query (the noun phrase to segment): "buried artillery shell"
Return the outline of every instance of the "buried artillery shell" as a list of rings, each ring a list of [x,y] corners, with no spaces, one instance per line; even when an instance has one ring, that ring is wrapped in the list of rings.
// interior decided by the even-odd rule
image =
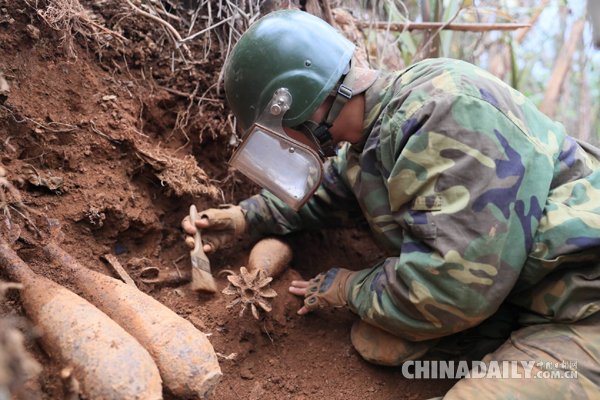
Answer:
[[[3,240],[0,244],[0,264],[12,277],[23,285],[20,296],[27,315],[41,332],[40,342],[46,351],[64,365],[72,368],[84,397],[92,399],[154,400],[162,399],[162,388],[160,375],[156,365],[146,350],[129,334],[114,321],[87,301],[59,285],[34,273]]]
[[[285,242],[276,238],[266,238],[259,241],[253,248],[249,256],[248,266],[248,270],[252,272],[257,269],[263,269],[268,277],[276,278],[282,274],[287,268],[292,258],[292,251],[289,245]]]
[[[82,291],[82,295],[107,314],[140,342],[143,347],[147,349],[157,365],[166,388],[174,395],[183,398],[205,399],[211,395],[221,378],[222,374],[212,346],[204,334],[196,329],[191,323],[180,317],[171,310],[144,293],[118,280],[90,270],[82,266],[73,258],[54,243],[43,246],[43,251],[61,268],[72,273],[75,282]]]

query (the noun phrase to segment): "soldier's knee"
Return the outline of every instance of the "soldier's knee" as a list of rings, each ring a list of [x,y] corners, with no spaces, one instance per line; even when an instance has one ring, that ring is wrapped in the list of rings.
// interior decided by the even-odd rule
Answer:
[[[367,361],[376,364],[388,366],[399,366],[405,361],[417,359],[423,356],[432,346],[434,341],[412,342],[394,335],[359,319],[352,325],[351,336],[352,344],[359,354]]]

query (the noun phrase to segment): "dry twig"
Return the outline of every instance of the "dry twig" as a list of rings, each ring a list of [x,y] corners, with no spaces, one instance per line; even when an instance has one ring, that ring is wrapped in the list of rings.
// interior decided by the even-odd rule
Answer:
[[[190,94],[182,91],[166,87],[161,86],[157,86],[157,88],[168,92],[175,95],[188,98],[191,97]],[[194,95],[193,98],[194,100],[212,102],[222,104],[223,100],[220,99],[204,98]]]
[[[434,30],[442,28],[444,30],[476,32],[495,31],[511,31],[523,28],[527,28],[532,25],[527,24],[505,23],[455,23],[429,22],[425,23],[409,22],[394,22],[390,23],[386,22],[374,22],[373,24],[363,21],[357,21],[356,24],[361,28],[366,28],[382,30],[387,30],[389,25],[389,30],[397,32],[419,30]]]
[[[131,7],[134,12],[145,17],[153,20],[163,25],[173,36],[176,42],[176,48],[179,48],[179,46],[182,46],[186,52],[186,54],[190,59],[194,59],[191,52],[187,45],[183,44],[181,35],[179,33],[170,23],[159,17],[151,14],[139,8],[129,0],[126,0],[127,4]]]

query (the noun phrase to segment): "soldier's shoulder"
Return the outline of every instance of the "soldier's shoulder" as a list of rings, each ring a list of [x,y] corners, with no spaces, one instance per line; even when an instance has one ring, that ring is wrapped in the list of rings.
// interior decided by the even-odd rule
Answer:
[[[440,58],[425,60],[414,64],[404,70],[399,72],[394,85],[389,86],[394,89],[391,111],[400,112],[404,110],[412,111],[434,100],[447,104],[451,102],[459,102],[466,99],[470,102],[474,100],[488,103],[513,121],[526,133],[530,133],[524,120],[535,120],[537,125],[542,125],[550,129],[556,129],[553,122],[540,112],[535,106],[525,95],[497,77],[481,68],[465,61],[451,59]]]

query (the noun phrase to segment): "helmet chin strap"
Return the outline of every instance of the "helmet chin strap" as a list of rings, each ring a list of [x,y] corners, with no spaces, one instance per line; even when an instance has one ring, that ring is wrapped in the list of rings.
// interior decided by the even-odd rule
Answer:
[[[309,119],[295,128],[303,133],[318,149],[320,157],[324,158],[327,153],[331,150],[333,137],[329,129],[332,127],[336,119],[344,107],[354,94],[352,89],[355,79],[355,62],[353,57],[342,77],[343,80],[338,89],[333,103],[321,123],[310,120]]]

